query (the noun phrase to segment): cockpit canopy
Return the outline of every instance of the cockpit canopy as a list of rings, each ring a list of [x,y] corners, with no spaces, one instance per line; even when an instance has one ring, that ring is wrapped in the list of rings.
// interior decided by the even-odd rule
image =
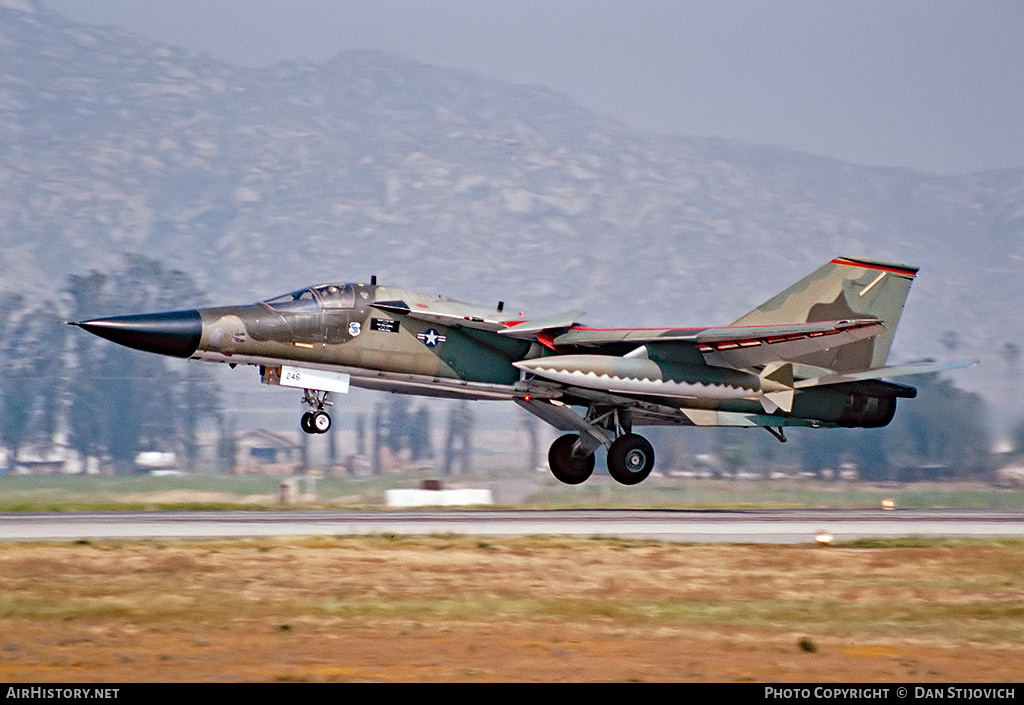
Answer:
[[[265,300],[261,302],[276,310],[283,311],[311,311],[347,309],[353,308],[355,304],[357,285],[348,283],[342,284],[325,284],[317,285]]]

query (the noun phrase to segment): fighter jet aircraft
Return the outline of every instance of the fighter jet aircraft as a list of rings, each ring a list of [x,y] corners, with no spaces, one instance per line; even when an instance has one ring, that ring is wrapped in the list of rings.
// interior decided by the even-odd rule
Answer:
[[[328,395],[348,392],[349,386],[446,398],[511,400],[566,434],[554,441],[548,454],[551,473],[563,483],[578,484],[592,476],[597,449],[606,448],[609,474],[627,486],[644,481],[654,468],[655,450],[634,428],[647,425],[762,427],[784,442],[784,427],[881,427],[891,422],[899,398],[914,398],[916,389],[882,379],[964,366],[971,363],[925,363],[887,367],[886,360],[916,266],[839,256],[726,327],[611,329],[582,326],[579,310],[537,318],[506,313],[501,302],[493,309],[369,282],[320,284],[248,305],[101,318],[71,324],[130,348],[193,360],[258,366],[262,383],[297,388],[310,408],[301,418],[301,429],[314,435],[329,430]]]

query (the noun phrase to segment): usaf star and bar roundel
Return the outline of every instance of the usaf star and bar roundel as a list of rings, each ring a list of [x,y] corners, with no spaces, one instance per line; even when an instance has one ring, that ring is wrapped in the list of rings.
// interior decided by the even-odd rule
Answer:
[[[418,333],[416,337],[426,345],[431,348],[436,347],[438,344],[446,342],[446,336],[442,335],[434,328],[430,328],[424,332]]]

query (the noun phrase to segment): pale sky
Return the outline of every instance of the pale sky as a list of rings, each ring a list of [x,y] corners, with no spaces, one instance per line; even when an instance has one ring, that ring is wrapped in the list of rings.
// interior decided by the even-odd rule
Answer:
[[[376,49],[426,63],[462,69],[507,82],[534,85],[565,94],[585,107],[645,131],[688,136],[717,136],[778,145],[864,164],[900,166],[948,174],[1024,166],[1024,1],[859,0],[241,0],[44,0],[51,8],[81,23],[119,26],[158,41],[184,47],[233,63],[259,67],[294,58],[320,63],[347,49]]]

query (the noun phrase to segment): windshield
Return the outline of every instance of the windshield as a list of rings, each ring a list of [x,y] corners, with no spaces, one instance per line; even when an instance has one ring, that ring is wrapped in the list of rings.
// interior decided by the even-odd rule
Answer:
[[[345,309],[352,308],[355,304],[356,287],[352,284],[326,284],[296,291],[262,301],[267,305],[277,310],[284,311],[312,311]]]
[[[316,300],[311,289],[303,289],[262,301],[267,305],[277,310],[288,311],[315,311],[319,310],[319,305]]]

